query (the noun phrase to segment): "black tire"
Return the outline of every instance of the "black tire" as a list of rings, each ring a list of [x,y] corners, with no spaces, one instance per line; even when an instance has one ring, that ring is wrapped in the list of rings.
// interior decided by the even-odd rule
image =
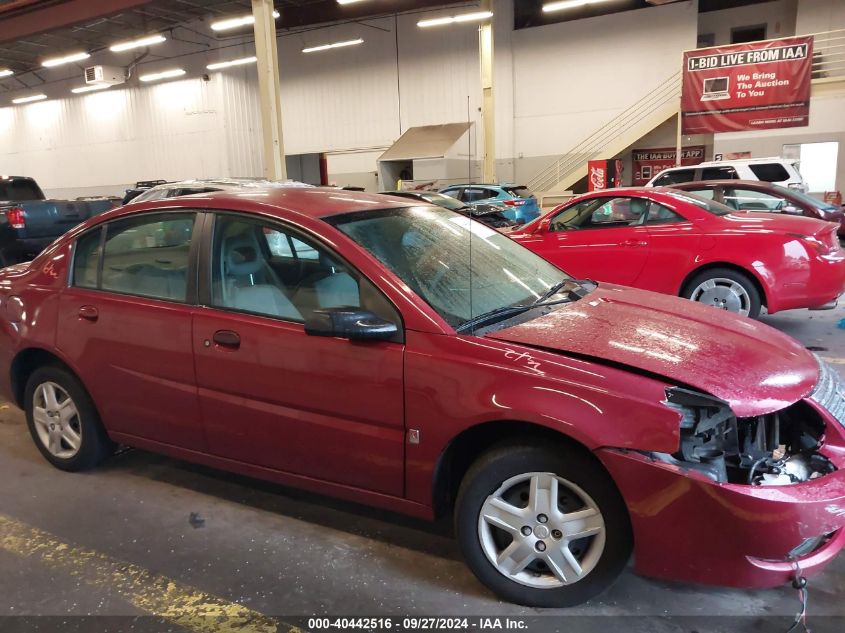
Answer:
[[[611,477],[595,459],[581,449],[564,444],[542,445],[536,444],[500,445],[483,454],[470,468],[461,482],[455,509],[455,530],[458,542],[466,562],[478,579],[502,599],[522,605],[536,607],[565,607],[580,604],[605,591],[617,578],[629,560],[633,545],[632,531],[626,506]],[[485,553],[481,535],[481,512],[486,501],[508,481],[527,473],[552,473],[569,484],[574,484],[590,497],[597,507],[604,522],[604,542],[599,554],[591,554],[596,563],[583,577],[567,584],[549,587],[533,587],[507,576],[494,565]],[[543,561],[535,560],[529,564],[527,573],[556,582],[555,577]],[[556,542],[551,537],[543,537],[548,544],[550,554]],[[559,497],[558,508],[564,512],[574,511],[560,507],[569,497]],[[585,539],[589,544],[580,547],[590,549],[593,537]],[[555,526],[548,518],[548,526]],[[573,550],[579,542],[573,541]]]
[[[57,366],[48,365],[37,369],[30,375],[25,388],[24,406],[28,428],[35,444],[46,460],[59,469],[72,472],[88,470],[96,466],[114,452],[115,445],[108,436],[92,401],[86,390],[77,378],[67,370]],[[36,390],[46,383],[52,383],[57,386],[69,396],[75,406],[78,413],[72,423],[80,438],[78,449],[72,456],[65,457],[54,455],[39,435],[35,422]]]
[[[748,300],[748,318],[756,319],[760,314],[762,303],[760,292],[751,277],[744,273],[728,268],[712,268],[696,274],[682,289],[681,296],[687,299],[694,300],[693,294],[700,285],[708,280],[727,279],[735,282],[741,286],[747,294]],[[704,305],[713,305],[708,303],[700,302]]]

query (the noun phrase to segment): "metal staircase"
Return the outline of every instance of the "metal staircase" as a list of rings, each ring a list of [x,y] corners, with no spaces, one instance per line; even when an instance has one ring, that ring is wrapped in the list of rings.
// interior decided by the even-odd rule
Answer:
[[[681,76],[679,72],[670,77],[648,94],[572,148],[536,175],[528,184],[529,188],[540,195],[544,193],[561,192],[569,188],[587,175],[587,164],[589,160],[612,158],[617,155],[673,116],[677,116],[680,108]],[[812,69],[813,95],[845,91],[845,29],[814,33],[814,47]]]
[[[680,105],[681,73],[678,72],[667,79],[653,90],[591,135],[581,141],[558,159],[539,173],[528,183],[528,187],[535,192],[561,191],[567,189],[587,175],[587,161],[597,159],[610,158],[621,152],[670,118],[678,114]]]

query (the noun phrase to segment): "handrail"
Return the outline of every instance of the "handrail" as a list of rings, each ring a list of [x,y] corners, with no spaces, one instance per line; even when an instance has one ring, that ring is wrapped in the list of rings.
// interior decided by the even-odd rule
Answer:
[[[674,100],[679,100],[681,92],[681,72],[679,71],[668,78],[651,91],[591,134],[584,138],[569,150],[536,174],[527,184],[530,189],[536,191],[546,191],[582,168],[587,161],[598,156],[613,140]],[[845,78],[845,28],[812,34],[814,41],[813,59],[811,63],[813,81],[830,81],[837,78]]]
[[[581,167],[584,161],[597,154],[613,140],[654,112],[680,96],[680,72],[677,72],[603,126],[577,144],[566,154],[539,172],[529,183],[529,188],[540,191],[559,182],[576,168]]]

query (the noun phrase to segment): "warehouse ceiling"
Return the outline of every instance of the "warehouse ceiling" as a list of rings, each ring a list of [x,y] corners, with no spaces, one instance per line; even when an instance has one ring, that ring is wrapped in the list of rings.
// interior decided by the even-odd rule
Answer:
[[[234,33],[217,34],[209,28],[197,29],[185,26],[200,20],[211,21],[225,17],[232,17],[251,12],[251,2],[247,0],[111,0],[107,3],[100,0],[0,0],[0,68],[9,68],[18,74],[38,70],[44,58],[61,52],[84,51],[91,53],[101,50],[116,42],[154,33],[184,29],[183,36],[189,37],[188,30],[208,43],[231,38]],[[275,5],[281,16],[277,23],[277,30],[300,29],[322,23],[359,20],[377,16],[453,4],[435,0],[375,0],[343,6],[332,0],[276,0]],[[239,34],[251,33],[250,26]]]

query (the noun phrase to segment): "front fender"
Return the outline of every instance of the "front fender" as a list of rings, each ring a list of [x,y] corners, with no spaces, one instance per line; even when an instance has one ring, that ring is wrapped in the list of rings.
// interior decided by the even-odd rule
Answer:
[[[668,383],[652,377],[559,354],[481,337],[434,335],[408,331],[405,361],[406,427],[418,432],[419,443],[406,446],[406,493],[410,500],[430,504],[435,466],[451,441],[472,428],[493,422],[521,422],[551,430],[578,442],[593,451],[606,447],[674,453],[678,450],[680,437],[679,414],[662,404]]]

